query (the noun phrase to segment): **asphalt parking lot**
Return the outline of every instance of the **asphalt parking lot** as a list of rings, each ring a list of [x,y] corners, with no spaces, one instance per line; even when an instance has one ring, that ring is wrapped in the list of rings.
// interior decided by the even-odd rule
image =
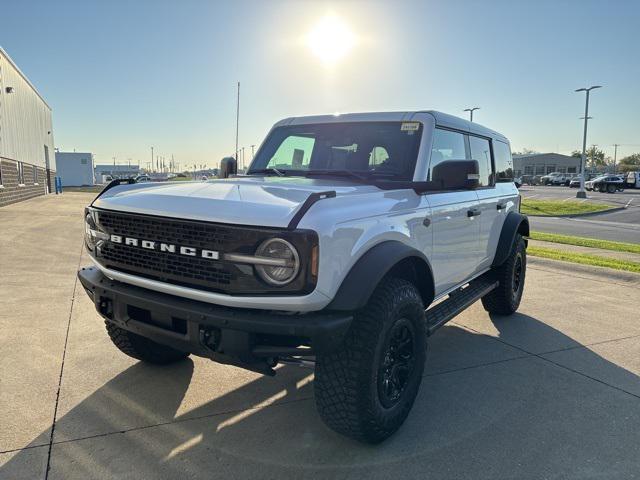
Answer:
[[[536,478],[631,478],[640,476],[640,324],[638,315],[640,276],[531,258],[521,312],[509,318],[491,317],[477,304],[439,331],[430,342],[427,369],[418,399],[403,429],[380,446],[363,446],[325,429],[314,409],[312,371],[284,366],[274,379],[195,357],[164,369],[145,365],[123,355],[112,346],[89,299],[75,279],[76,269],[89,261],[82,251],[82,210],[92,194],[68,193],[58,197],[38,198],[0,209],[0,290],[2,297],[0,316],[0,479],[146,478]]]
[[[554,186],[524,186],[520,187],[520,192],[523,197],[538,200],[583,201],[605,203],[621,210],[575,218],[529,217],[532,228],[538,231],[563,234],[634,243],[640,243],[640,189],[626,189],[622,192],[612,194],[596,192],[587,192],[588,200],[576,199],[576,188]]]

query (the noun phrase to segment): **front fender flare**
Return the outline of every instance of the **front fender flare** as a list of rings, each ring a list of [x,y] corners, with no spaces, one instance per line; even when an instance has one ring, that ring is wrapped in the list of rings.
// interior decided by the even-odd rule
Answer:
[[[404,261],[408,261],[419,266],[420,270],[415,272],[418,277],[418,288],[426,304],[430,303],[434,296],[434,286],[432,270],[428,260],[422,252],[399,241],[392,240],[383,242],[374,246],[359,258],[344,279],[332,301],[326,308],[330,310],[343,310],[352,311],[362,308],[366,305],[378,284],[391,270],[395,266]]]
[[[502,265],[508,257],[516,236],[518,233],[524,237],[528,237],[530,232],[528,218],[524,215],[518,212],[509,212],[505,218],[492,265],[492,267],[496,267]]]

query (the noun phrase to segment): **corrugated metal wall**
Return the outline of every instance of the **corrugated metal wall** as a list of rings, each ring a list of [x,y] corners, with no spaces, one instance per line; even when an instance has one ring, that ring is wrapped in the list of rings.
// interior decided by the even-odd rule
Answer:
[[[45,145],[48,149],[49,169],[56,170],[55,159],[51,110],[44,100],[40,97],[33,87],[13,64],[6,53],[0,47],[0,156],[6,158],[24,162],[45,168]],[[13,87],[13,93],[7,93],[6,87]]]

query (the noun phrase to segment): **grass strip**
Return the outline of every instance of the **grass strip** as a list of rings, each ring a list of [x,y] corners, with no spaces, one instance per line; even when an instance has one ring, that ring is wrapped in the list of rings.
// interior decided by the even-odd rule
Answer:
[[[569,252],[542,247],[528,246],[527,251],[528,255],[539,257],[587,265],[611,268],[618,270],[640,273],[640,263],[615,259],[594,255]]]
[[[640,254],[640,243],[636,244],[580,237],[552,233],[536,232],[531,232],[530,238],[534,240],[586,247],[603,249],[613,251],[633,253]]]
[[[530,215],[553,216],[592,213],[614,208],[610,205],[600,203],[588,202],[548,200],[543,200],[529,199],[522,197],[521,213]]]

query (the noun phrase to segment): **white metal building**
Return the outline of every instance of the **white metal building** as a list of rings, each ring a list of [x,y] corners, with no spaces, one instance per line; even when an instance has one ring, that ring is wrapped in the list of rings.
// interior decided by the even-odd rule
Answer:
[[[92,186],[95,184],[94,173],[93,154],[88,152],[56,152],[55,157],[56,161],[57,175],[61,178],[62,186]]]
[[[55,164],[51,109],[44,99],[4,50],[0,47],[0,206],[44,194],[51,190],[56,168]]]

